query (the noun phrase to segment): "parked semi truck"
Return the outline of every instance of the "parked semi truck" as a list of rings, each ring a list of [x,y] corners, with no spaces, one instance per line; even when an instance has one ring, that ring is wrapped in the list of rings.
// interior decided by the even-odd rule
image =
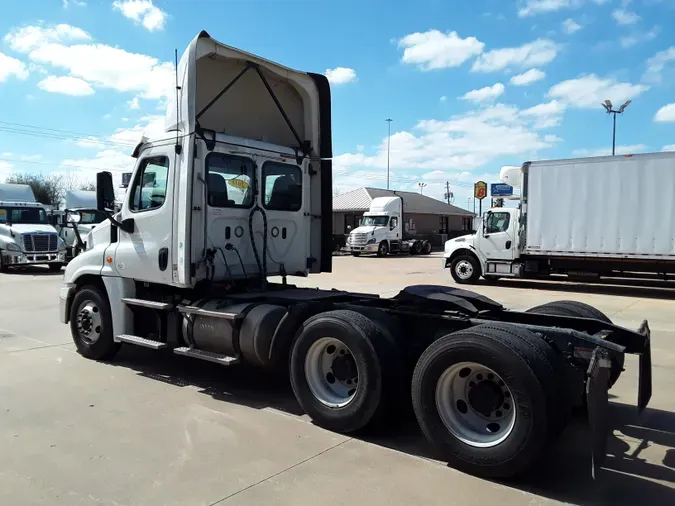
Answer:
[[[443,262],[458,283],[476,283],[482,275],[487,281],[502,278],[537,278],[559,275],[579,277],[658,275],[665,279],[675,274],[675,219],[671,188],[675,187],[675,152],[532,162],[528,162],[519,167],[504,167],[500,172],[500,180],[520,189],[519,206],[493,208],[485,213],[474,234],[446,241]]]
[[[385,256],[389,254],[430,254],[432,250],[432,245],[428,240],[415,238],[405,231],[404,204],[402,197],[397,196],[393,197],[378,197],[373,199],[368,211],[364,213],[360,226],[351,231],[348,237],[346,247],[354,257],[363,254],[375,253],[379,256]]]
[[[56,229],[49,223],[47,213],[44,206],[37,201],[30,186],[23,184],[0,184],[0,272],[5,272],[11,267],[46,264],[50,270],[57,271],[61,269],[65,261],[65,244],[58,236]]]
[[[332,159],[330,87],[324,75],[296,71],[222,44],[202,31],[189,45],[178,64],[176,97],[167,107],[164,136],[142,140],[132,153],[136,161],[130,186],[119,212],[113,213],[114,193],[111,173],[97,174],[97,208],[110,217],[92,230],[86,249],[68,264],[60,292],[60,319],[68,325],[79,354],[94,360],[112,360],[122,345],[134,345],[230,367],[239,365],[287,371],[297,401],[317,425],[345,434],[400,419],[401,402],[411,402],[424,435],[453,466],[481,476],[513,477],[530,467],[565,427],[574,406],[586,403],[592,426],[594,466],[601,465],[608,430],[607,391],[621,374],[625,353],[640,355],[638,410],[643,410],[651,397],[650,331],[646,320],[636,332],[613,324],[599,311],[582,303],[554,302],[524,312],[508,310],[499,303],[472,292],[441,286],[408,286],[391,298],[339,290],[297,288],[287,278],[332,271]]]

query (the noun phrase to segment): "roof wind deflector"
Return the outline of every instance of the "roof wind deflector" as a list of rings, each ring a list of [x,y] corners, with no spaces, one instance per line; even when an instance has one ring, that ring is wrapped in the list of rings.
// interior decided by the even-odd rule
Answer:
[[[303,153],[303,158],[311,153],[311,146],[309,141],[302,141],[280,102],[260,69],[258,64],[249,61],[244,69],[238,74],[196,115],[197,126],[199,118],[219,100],[249,69],[254,69],[270,95],[298,144],[298,149]]]

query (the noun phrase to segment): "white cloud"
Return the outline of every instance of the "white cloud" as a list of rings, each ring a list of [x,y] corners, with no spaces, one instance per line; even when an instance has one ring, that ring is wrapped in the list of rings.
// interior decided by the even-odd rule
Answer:
[[[542,103],[524,110],[520,112],[521,116],[528,118],[532,118],[534,121],[533,128],[538,130],[541,129],[551,128],[559,125],[562,121],[562,116],[566,109],[566,105],[563,103],[556,100],[553,100],[547,103]]]
[[[28,26],[13,30],[4,38],[14,50],[28,54],[29,59],[38,64],[49,65],[58,69],[65,69],[71,76],[88,82],[90,86],[112,89],[117,91],[138,93],[141,98],[150,99],[159,99],[170,93],[174,72],[172,63],[166,62],[162,63],[155,58],[141,54],[128,52],[120,48],[98,43],[77,43],[91,40],[90,35],[78,28],[67,25],[59,25],[55,27]]]
[[[649,83],[660,83],[662,80],[662,75],[667,66],[671,61],[675,61],[675,46],[671,46],[671,47],[663,51],[657,53],[652,57],[647,60],[647,70],[642,80]]]
[[[14,173],[14,165],[11,163],[6,161],[0,160],[0,181],[5,181],[7,177],[8,177]]]
[[[24,63],[17,59],[6,55],[0,52],[0,84],[11,77],[15,77],[19,79],[24,80],[28,77],[29,71]]]
[[[671,103],[664,106],[660,108],[657,112],[654,117],[654,121],[659,122],[675,122],[675,103]]]
[[[326,69],[325,74],[330,83],[335,85],[344,84],[355,81],[357,77],[354,69],[342,67],[338,67],[334,69]]]
[[[642,19],[637,13],[625,10],[626,9],[616,9],[611,14],[612,18],[616,21],[618,25],[631,25],[636,23]]]
[[[525,5],[519,9],[518,14],[519,17],[526,17],[544,13],[557,11],[566,8],[571,8],[578,7],[582,2],[582,0],[529,0],[520,3]]]
[[[83,7],[87,5],[86,2],[78,0],[62,0],[63,8],[67,9],[71,6],[79,7]]]
[[[113,3],[113,8],[119,11],[127,18],[133,20],[136,24],[140,24],[150,31],[161,30],[163,29],[167,18],[167,14],[153,4],[152,0],[115,0]]]
[[[535,68],[533,68],[521,74],[516,75],[512,77],[509,81],[509,83],[515,86],[525,86],[542,79],[546,76],[545,72]]]
[[[478,102],[491,101],[497,98],[503,94],[505,90],[505,86],[501,83],[497,83],[492,86],[488,86],[480,89],[475,89],[468,92],[464,94],[461,98],[462,100],[466,100],[474,102]]]
[[[662,151],[667,152],[675,151],[675,144],[670,144],[672,145],[665,145],[662,149]]]
[[[587,149],[578,149],[573,151],[571,155],[578,157],[608,156],[612,154],[611,146],[607,147]],[[649,146],[642,144],[635,144],[633,145],[617,145],[615,149],[615,154],[619,155],[640,153],[647,150]]]
[[[447,96],[441,96],[440,98],[440,102],[446,102],[447,100]]]
[[[455,31],[444,33],[437,30],[431,30],[422,33],[418,32],[407,35],[398,41],[398,45],[405,49],[401,60],[403,63],[416,65],[423,70],[429,70],[453,67],[457,67],[469,59],[480,54],[483,50],[485,44],[474,37],[461,38]]]
[[[132,110],[136,110],[140,109],[140,105],[138,97],[134,97],[133,99],[127,102],[128,107]]]
[[[60,24],[55,26],[47,28],[40,26],[27,26],[13,29],[5,36],[4,40],[9,43],[10,47],[14,50],[20,52],[25,53],[50,43],[58,43],[62,44],[74,42],[87,41],[91,40],[91,36],[82,29],[65,24]]]
[[[47,92],[64,94],[74,96],[84,96],[91,95],[95,93],[92,87],[85,80],[70,76],[48,76],[37,84],[39,88]]]
[[[658,36],[659,30],[657,26],[648,31],[638,31],[631,35],[625,36],[620,37],[619,41],[623,48],[628,48],[636,45],[642,42],[647,42],[654,39]]]
[[[538,39],[530,43],[524,44],[518,47],[495,49],[484,53],[479,56],[474,63],[471,70],[481,72],[489,72],[502,70],[510,66],[525,67],[537,66],[546,64],[552,61],[557,55],[559,48],[557,44],[550,40],[544,39]]]
[[[582,108],[598,108],[602,102],[608,99],[617,104],[638,96],[650,88],[645,85],[619,82],[612,78],[601,78],[592,74],[573,79],[564,81],[551,87],[548,93],[548,97],[559,99],[571,107]]]
[[[569,34],[573,34],[582,29],[582,26],[576,22],[571,18],[567,18],[562,24],[562,28],[565,33]]]

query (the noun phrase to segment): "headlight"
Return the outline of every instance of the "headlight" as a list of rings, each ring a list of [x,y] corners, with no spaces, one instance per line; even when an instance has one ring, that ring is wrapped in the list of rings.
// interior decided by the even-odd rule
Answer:
[[[5,247],[7,251],[21,251],[21,249],[16,243],[10,242],[11,243],[7,243]]]
[[[374,244],[376,243],[376,239],[374,238],[368,240],[367,245]]]

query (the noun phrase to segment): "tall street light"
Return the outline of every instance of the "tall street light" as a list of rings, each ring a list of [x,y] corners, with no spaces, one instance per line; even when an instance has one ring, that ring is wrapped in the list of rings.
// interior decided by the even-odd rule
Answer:
[[[630,100],[626,101],[618,110],[614,110],[611,100],[605,100],[605,102],[601,104],[605,109],[608,114],[613,114],[613,128],[612,151],[612,155],[613,157],[615,154],[616,126],[616,115],[623,113],[626,108],[632,101]]]
[[[391,123],[394,119],[388,118],[385,120],[388,124],[388,132],[387,155],[387,190],[389,190],[390,168],[390,149],[391,127]]]
[[[426,185],[427,187],[427,183],[423,182],[419,182],[417,183],[420,188],[420,194],[423,194],[423,189]]]

